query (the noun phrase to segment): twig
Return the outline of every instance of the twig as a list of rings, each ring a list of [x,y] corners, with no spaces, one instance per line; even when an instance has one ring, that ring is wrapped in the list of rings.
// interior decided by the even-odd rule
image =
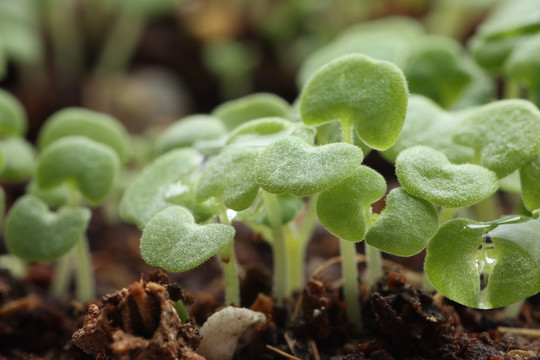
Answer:
[[[313,355],[315,359],[316,360],[320,360],[320,358],[318,350],[316,344],[313,340],[310,340],[309,344],[312,349]]]
[[[283,356],[289,359],[296,360],[301,360],[300,358],[296,357],[285,352],[279,349],[267,344],[266,347],[266,348],[275,352],[278,354]]]
[[[296,319],[299,313],[301,304],[303,300],[303,291],[298,298],[296,303],[295,305],[294,312],[292,316],[291,321],[297,320]]]
[[[517,328],[510,327],[506,327],[498,326],[497,331],[503,334],[515,334],[520,335],[537,338],[540,338],[540,331],[539,329]]]

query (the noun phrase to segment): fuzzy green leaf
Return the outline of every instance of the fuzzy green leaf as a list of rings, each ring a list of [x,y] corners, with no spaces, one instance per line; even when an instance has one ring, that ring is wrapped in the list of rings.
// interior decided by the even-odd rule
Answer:
[[[301,139],[296,137],[288,137],[276,141],[266,147],[261,153],[256,162],[257,181],[263,189],[269,192],[278,194],[285,193],[303,196],[315,194],[332,186],[351,175],[361,164],[363,157],[362,151],[356,146],[343,143],[330,144],[317,147],[311,146]]]
[[[431,148],[424,146],[415,146],[401,152],[396,161],[396,173],[401,184],[410,194],[444,207],[455,208],[471,206],[488,197],[497,190],[497,178],[492,171],[477,165],[467,164],[457,165],[451,164],[443,154]]]
[[[537,87],[540,83],[540,78],[537,71],[540,69],[540,58],[538,55],[540,52],[540,33],[519,43],[508,59],[505,64],[505,68],[510,77],[516,81]]]
[[[416,44],[408,58],[403,70],[407,80],[410,92],[427,96],[442,106],[448,108],[456,102],[472,80],[472,76],[469,72],[465,64],[462,53],[461,45],[450,38],[444,37],[433,36],[424,39]]]
[[[441,152],[453,163],[464,163],[472,160],[475,152],[470,148],[453,143],[450,136],[460,121],[460,117],[445,111],[429,99],[419,95],[411,95],[409,99],[406,120],[402,130],[396,142],[382,153],[383,157],[394,163],[399,153],[405,149],[417,145],[423,145],[428,146]]]
[[[126,221],[137,224],[139,228],[143,229],[154,215],[168,207],[183,202],[178,202],[178,197],[192,191],[190,183],[190,177],[199,167],[202,164],[203,156],[193,149],[187,148],[173,150],[159,157],[146,167],[126,189],[122,198],[120,205],[120,216]]]
[[[21,136],[26,132],[27,122],[26,116],[23,108],[18,100],[8,92],[0,88],[0,136]]]
[[[198,225],[189,211],[181,206],[173,206],[163,210],[153,217],[144,229],[141,239],[141,255],[148,264],[161,267],[166,270],[175,272],[189,270],[199,265],[214,255],[233,240],[235,231],[232,226],[221,224]]]
[[[405,120],[407,105],[408,93],[406,81],[400,69],[388,62],[375,60],[363,55],[355,54],[341,57],[327,64],[316,72],[303,89],[300,100],[300,112],[304,123],[315,126],[338,119],[345,126],[353,125],[361,140],[371,147],[379,150],[388,148],[396,141]]]
[[[470,113],[460,124],[454,132],[453,139],[456,143],[473,148],[476,152],[479,159],[479,164],[495,172],[499,178],[505,177],[519,168],[540,152],[540,112],[530,101],[514,99],[512,100],[503,100],[483,106]]]
[[[289,121],[282,118],[273,117],[271,118],[263,118],[249,121],[239,126],[232,131],[226,144],[227,146],[260,147],[265,147],[270,143],[280,138],[290,135],[295,128],[295,126]]]
[[[468,225],[475,224],[471,219],[454,219],[443,224],[437,233],[431,240],[427,247],[427,254],[424,268],[429,282],[442,294],[459,303],[474,307],[478,307],[480,288],[480,279],[476,263],[476,257],[479,247],[482,243],[482,236],[484,232],[482,228],[468,228]]]
[[[156,143],[156,153],[161,154],[176,148],[193,146],[196,142],[201,141],[218,139],[226,135],[227,131],[222,121],[215,117],[207,115],[192,115],[181,119],[170,126],[161,134]]]
[[[34,169],[35,155],[34,150],[31,144],[23,138],[15,137],[11,137],[4,140],[0,141],[0,151],[3,155],[4,159],[4,165],[0,173],[0,180],[12,182],[20,182],[29,179]]]
[[[511,1],[502,1],[492,14],[481,24],[471,42],[471,49],[475,59],[481,66],[492,71],[500,71],[503,67],[506,60],[518,44],[529,36],[536,33],[540,30],[540,15],[537,2],[528,0],[513,0]]]
[[[31,179],[26,189],[27,193],[32,195],[38,198],[44,202],[51,209],[57,209],[70,203],[72,194],[69,184],[67,183],[45,190],[40,188],[39,187],[36,182],[35,179]],[[77,194],[77,202],[82,201],[82,200],[79,194]]]
[[[301,88],[318,69],[327,63],[344,55],[355,53],[367,55],[375,59],[389,61],[399,66],[403,65],[411,47],[418,38],[425,34],[421,24],[412,18],[402,17],[387,17],[381,19],[357,24],[347,29],[335,40],[311,54],[300,67],[297,78],[298,87]]]
[[[363,240],[371,215],[371,204],[384,196],[386,189],[386,183],[384,179],[380,174],[368,167],[364,166],[360,166],[352,175],[333,187],[320,193],[316,205],[318,217],[321,223],[326,228],[333,234],[345,240],[356,242]]]
[[[205,200],[213,197],[224,204],[227,208],[239,211],[246,209],[254,202],[259,190],[259,186],[256,179],[255,170],[255,162],[260,150],[252,148],[231,147],[226,149],[219,155],[211,159],[201,174],[199,182],[196,191],[198,200]]]
[[[52,143],[61,138],[68,136],[83,136],[108,146],[114,150],[122,163],[126,162],[130,150],[129,145],[129,138],[127,133],[122,124],[117,120],[109,115],[81,108],[66,108],[55,113],[47,119],[39,135],[38,142],[38,148],[41,152]]]
[[[408,193],[402,188],[395,188],[388,195],[386,199],[386,207],[374,223],[369,229],[366,235],[366,242],[370,245],[375,247],[385,252],[400,256],[411,256],[419,252],[424,249],[430,239],[434,236],[438,229],[439,225],[438,213],[434,206],[427,201],[413,196]]]
[[[30,194],[18,199],[11,209],[6,220],[5,238],[7,247],[10,252],[26,260],[47,261],[52,261],[65,254],[80,240],[86,229],[91,216],[90,210],[83,208],[63,208],[57,213],[50,212],[45,203]]]
[[[47,147],[42,153],[37,163],[36,178],[38,186],[43,189],[49,189],[66,182],[75,187],[93,205],[99,204],[112,188],[119,169],[119,162],[117,154],[109,147],[85,137],[75,136],[69,136],[58,140]]]
[[[505,306],[528,297],[540,291],[540,248],[538,240],[540,236],[540,221],[516,217],[499,219],[488,223],[480,223],[465,219],[455,219],[444,224],[436,235],[428,244],[425,270],[430,283],[443,294],[453,300],[467,306],[486,309]]]
[[[540,152],[536,157],[522,167],[519,172],[523,199],[526,206],[528,210],[532,211],[540,208]]]
[[[273,94],[267,93],[259,93],[246,96],[239,99],[229,101],[222,104],[212,111],[212,115],[222,120],[229,131],[248,121],[268,117],[278,117],[287,118],[291,110],[290,105],[283,99]]]

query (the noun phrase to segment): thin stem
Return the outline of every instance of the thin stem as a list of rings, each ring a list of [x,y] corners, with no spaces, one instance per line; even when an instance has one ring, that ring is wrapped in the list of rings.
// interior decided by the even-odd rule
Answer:
[[[290,226],[284,227],[286,251],[288,258],[288,266],[289,270],[287,294],[291,294],[301,289],[304,281],[304,264],[305,244],[299,241],[299,238],[291,230]]]
[[[51,286],[51,291],[54,297],[59,299],[63,298],[67,296],[69,291],[69,285],[71,277],[71,260],[72,256],[71,253],[67,253],[58,259],[52,281]]]
[[[305,213],[300,229],[299,237],[299,241],[303,243],[307,243],[311,239],[317,218],[316,205],[319,194],[318,193],[313,195],[309,198]]]
[[[506,81],[504,88],[504,99],[514,99],[519,98],[521,97],[519,84],[517,82],[507,78]]]
[[[342,142],[352,144],[352,124],[349,122],[345,121],[341,121],[342,137]]]
[[[54,52],[54,61],[57,72],[62,73],[70,79],[80,74],[83,63],[83,50],[81,44],[81,39],[76,20],[76,3],[71,0],[53,0],[47,9],[51,39]]]
[[[220,261],[223,267],[225,282],[225,301],[226,305],[235,304],[240,305],[240,285],[238,275],[238,270],[236,257],[234,249],[234,239],[232,242],[220,250]],[[232,225],[229,219],[225,207],[220,212],[220,220],[221,224]]]
[[[508,318],[514,319],[518,318],[521,312],[525,300],[521,300],[513,304],[511,304],[505,307],[503,311],[503,315]]]
[[[344,281],[344,295],[346,306],[346,311],[348,319],[354,324],[357,329],[362,329],[362,318],[359,299],[358,276],[356,250],[355,243],[346,240],[340,239],[340,249],[342,260],[342,270]]]
[[[119,12],[115,22],[112,28],[105,44],[94,72],[94,77],[99,78],[110,73],[124,71],[128,63],[134,52],[144,26],[145,22],[143,18],[132,14],[127,9]]]
[[[477,15],[472,9],[465,9],[463,5],[458,4],[447,1],[438,1],[429,18],[428,19],[428,27],[432,33],[440,35],[445,35],[459,40],[463,38],[464,34],[467,31],[469,22]]]
[[[315,194],[310,197],[298,232],[291,231],[290,226],[284,228],[286,239],[287,252],[289,255],[289,269],[290,273],[289,280],[289,288],[288,293],[290,294],[301,289],[304,283],[305,263],[305,250],[310,239],[311,239],[317,218],[316,213],[316,203],[319,194]]]
[[[278,201],[276,195],[269,193],[265,191],[261,191],[261,195],[267,212],[271,227],[273,244],[274,266],[274,294],[278,303],[282,303],[283,299],[288,293],[289,288],[288,283],[289,265],[287,259],[287,253],[285,244],[285,240]]]
[[[450,220],[454,217],[455,214],[457,209],[456,208],[452,208],[442,207],[439,216],[439,223],[442,224]]]
[[[77,264],[76,283],[76,295],[78,300],[82,302],[89,300],[95,297],[95,289],[92,265],[90,251],[86,237],[87,236],[82,236],[80,240],[76,243],[74,255]]]
[[[499,213],[498,214],[498,209],[500,208],[498,199],[497,194],[491,196],[478,203],[474,206],[476,218],[476,220],[481,221],[487,221],[492,220],[498,217]]]
[[[366,271],[365,283],[368,290],[375,284],[378,279],[382,277],[383,273],[382,262],[382,258],[380,250],[370,245],[365,242],[366,266],[367,266]]]

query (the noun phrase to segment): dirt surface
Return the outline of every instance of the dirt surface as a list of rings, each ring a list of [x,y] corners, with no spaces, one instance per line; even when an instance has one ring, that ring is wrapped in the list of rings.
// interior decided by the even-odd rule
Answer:
[[[540,359],[540,335],[536,330],[540,325],[540,299],[537,295],[526,302],[518,319],[505,319],[499,310],[483,311],[467,308],[447,300],[439,294],[426,293],[415,286],[419,275],[390,262],[385,277],[370,292],[362,287],[364,329],[357,330],[346,320],[339,266],[335,260],[309,280],[301,293],[279,305],[271,298],[271,255],[269,247],[244,229],[240,229],[236,247],[242,270],[242,305],[266,314],[268,322],[251,342],[237,351],[235,359],[389,359],[486,359],[493,360]],[[111,240],[113,230],[93,230],[94,259],[99,291],[108,295],[84,305],[74,302],[59,302],[47,296],[47,291],[52,273],[52,265],[33,264],[25,280],[15,279],[3,270],[0,275],[0,359],[202,359],[194,351],[202,339],[196,330],[215,311],[223,305],[222,277],[217,262],[209,261],[195,271],[182,274],[151,273],[138,254],[138,231],[132,228],[122,228],[114,234],[123,234],[126,238]],[[308,269],[319,267],[323,259],[337,255],[332,239],[318,233],[308,250]],[[182,324],[176,313],[172,300],[182,299],[189,310],[190,322]],[[121,281],[131,285],[112,291]],[[147,281],[140,280],[143,273]],[[319,245],[328,242],[327,248]],[[529,329],[532,333],[523,335]]]

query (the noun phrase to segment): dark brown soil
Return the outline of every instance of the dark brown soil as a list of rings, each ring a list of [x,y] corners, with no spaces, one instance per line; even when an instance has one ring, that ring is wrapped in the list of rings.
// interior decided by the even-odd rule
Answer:
[[[237,352],[235,359],[374,359],[445,359],[500,359],[540,359],[540,338],[506,334],[508,328],[516,328],[517,333],[525,328],[539,328],[538,296],[531,299],[525,304],[519,320],[504,319],[499,311],[480,311],[463,307],[439,296],[427,293],[407,283],[406,273],[396,265],[369,293],[364,290],[363,315],[365,326],[360,332],[347,322],[339,281],[339,266],[332,265],[316,277],[309,280],[302,293],[280,305],[275,304],[270,296],[271,282],[270,272],[246,263],[243,281],[243,303],[267,315],[267,323],[249,344]],[[140,280],[91,304],[61,303],[47,297],[45,290],[50,268],[37,264],[25,282],[12,278],[6,271],[0,274],[0,359],[203,359],[194,352],[201,339],[196,329],[222,304],[222,292],[213,290],[221,280],[219,276],[205,282],[207,290],[198,285],[191,298],[177,283],[169,284],[168,276],[164,272],[151,273],[149,282]],[[260,256],[266,256],[267,248],[248,237],[238,242],[239,258],[258,250]],[[183,298],[188,305],[193,323],[181,324],[170,299]],[[195,272],[173,276],[173,281],[190,275],[193,282],[216,272],[209,262]],[[316,258],[317,240],[310,251],[311,258]],[[136,261],[131,267],[139,268]]]

